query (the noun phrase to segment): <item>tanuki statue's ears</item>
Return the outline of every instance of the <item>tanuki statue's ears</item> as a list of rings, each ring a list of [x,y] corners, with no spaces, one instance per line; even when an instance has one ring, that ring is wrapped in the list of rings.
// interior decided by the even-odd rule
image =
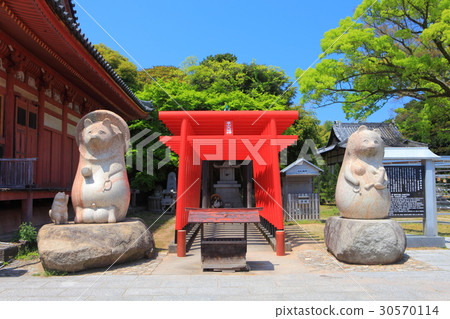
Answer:
[[[361,125],[358,129],[357,131],[362,131],[367,130],[367,126],[363,125]]]
[[[92,125],[93,121],[88,118],[87,117],[84,121],[84,126],[85,128],[91,125]]]

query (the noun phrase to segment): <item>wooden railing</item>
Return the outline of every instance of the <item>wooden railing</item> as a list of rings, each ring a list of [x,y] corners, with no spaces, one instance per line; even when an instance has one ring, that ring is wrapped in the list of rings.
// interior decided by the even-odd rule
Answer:
[[[18,158],[16,159],[0,159],[0,188],[20,188],[29,187],[33,185],[34,167],[34,163],[38,158]]]
[[[320,202],[319,195],[315,193],[307,193],[295,194],[291,193],[286,195],[288,196],[284,200],[284,218],[286,221],[299,220],[315,220],[320,219]]]

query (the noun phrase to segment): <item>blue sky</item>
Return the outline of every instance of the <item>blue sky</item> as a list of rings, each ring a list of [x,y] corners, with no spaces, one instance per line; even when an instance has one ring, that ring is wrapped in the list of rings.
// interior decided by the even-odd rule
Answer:
[[[137,65],[144,68],[160,65],[170,65],[179,66],[188,56],[195,56],[200,60],[209,55],[229,52],[238,56],[238,62],[245,63],[253,62],[281,67],[293,80],[296,68],[306,69],[315,61],[321,52],[320,42],[325,32],[338,26],[339,20],[351,15],[362,0],[324,0],[320,1],[300,0],[260,1],[250,0],[206,1],[202,0],[192,1],[175,0],[171,1],[135,0],[126,2],[117,0],[74,0],[82,31],[93,44],[103,43],[126,56]],[[316,115],[321,121],[332,120],[347,121],[340,105],[334,105],[323,108],[315,109]],[[393,108],[402,107],[402,101],[393,101],[367,119],[376,122],[385,120],[394,116]],[[116,44],[102,28],[106,30],[117,42]],[[90,14],[102,27],[98,26],[89,16]]]

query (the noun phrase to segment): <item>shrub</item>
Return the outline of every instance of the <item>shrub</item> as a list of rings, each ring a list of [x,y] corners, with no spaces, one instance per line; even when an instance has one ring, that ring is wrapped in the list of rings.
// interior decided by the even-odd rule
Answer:
[[[37,241],[37,231],[35,227],[30,223],[32,222],[26,223],[25,222],[20,225],[18,230],[15,236],[14,237],[15,241],[17,241],[21,240],[25,241],[31,245],[35,245]]]
[[[324,167],[324,171],[321,175],[320,184],[320,196],[321,204],[335,204],[335,193],[337,181],[340,169],[340,165],[336,164],[334,168],[327,166]]]

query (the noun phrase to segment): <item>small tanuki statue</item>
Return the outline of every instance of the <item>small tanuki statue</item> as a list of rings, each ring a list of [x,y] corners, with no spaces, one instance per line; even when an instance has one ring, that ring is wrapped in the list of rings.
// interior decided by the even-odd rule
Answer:
[[[52,221],[57,225],[63,224],[67,224],[68,220],[68,209],[67,204],[68,206],[69,195],[67,195],[63,192],[58,192],[55,196],[51,209],[49,211],[49,215]]]
[[[381,137],[381,133],[379,129],[369,130],[366,126],[362,125],[349,137],[336,188],[336,205],[342,216],[340,217],[335,216],[328,218],[324,231],[326,247],[340,261],[355,264],[387,264],[396,262],[402,258],[406,247],[406,237],[401,226],[394,220],[387,218],[390,206],[390,195],[386,173],[382,163],[384,155],[384,143]]]
[[[76,139],[79,149],[80,155],[78,167],[72,189],[72,201],[75,211],[75,223],[115,223],[125,219],[129,204],[130,191],[124,159],[124,155],[128,147],[130,135],[128,127],[124,120],[113,112],[102,110],[97,110],[86,115],[78,122]]]
[[[382,163],[384,155],[384,143],[381,137],[380,129],[368,130],[366,126],[361,125],[358,130],[349,137],[344,158],[336,187],[336,204],[343,217],[348,218],[374,219],[387,218],[390,205],[390,195],[386,173]]]

